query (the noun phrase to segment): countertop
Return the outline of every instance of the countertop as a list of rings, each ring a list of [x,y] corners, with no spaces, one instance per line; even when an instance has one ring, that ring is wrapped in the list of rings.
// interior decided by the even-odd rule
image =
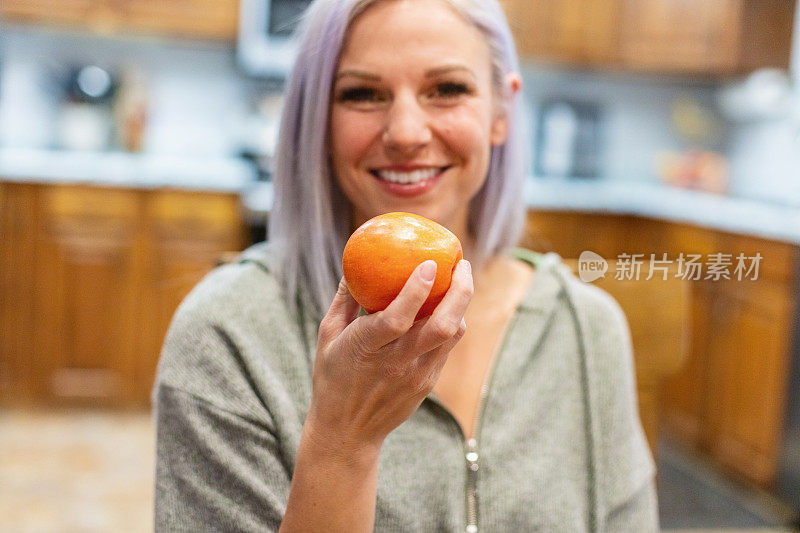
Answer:
[[[525,202],[530,210],[569,211],[631,215],[687,223],[733,233],[743,234],[800,245],[800,207],[781,206],[759,201],[669,187],[662,184],[629,181],[583,180],[564,180],[529,178],[525,182],[524,195]],[[243,197],[243,202],[251,217],[257,217],[268,212],[273,200],[273,191],[270,183],[263,183],[251,188]]]
[[[631,215],[691,224],[733,233],[746,234],[800,245],[800,206],[779,205],[757,200],[676,188],[656,183],[625,181],[546,180],[533,178],[526,181],[524,195],[527,206],[531,209],[592,212]]]
[[[89,152],[0,148],[0,180],[21,182],[84,183],[96,185],[141,188],[160,188],[164,187],[225,192],[241,192],[256,180],[256,170],[244,161],[233,158],[207,157],[184,157],[161,155],[134,154],[122,152]]]
[[[800,205],[796,207],[772,204],[761,201],[680,189],[642,181],[543,179],[530,177],[525,181],[524,200],[530,210],[573,211],[633,215],[684,223],[791,243],[800,245]],[[98,153],[43,150],[0,149],[0,180],[24,182],[83,183],[111,186],[143,188],[160,188],[164,187],[237,193],[241,194],[246,216],[252,221],[260,220],[270,210],[273,200],[272,183],[256,181],[256,170],[244,160],[232,158],[156,156],[116,152]]]

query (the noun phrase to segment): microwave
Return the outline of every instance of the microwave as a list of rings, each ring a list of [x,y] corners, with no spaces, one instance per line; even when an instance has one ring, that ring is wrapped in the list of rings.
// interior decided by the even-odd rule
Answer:
[[[285,78],[294,63],[297,48],[293,33],[302,15],[313,0],[241,0],[240,5],[239,27],[236,52],[238,65],[246,74],[256,77]]]

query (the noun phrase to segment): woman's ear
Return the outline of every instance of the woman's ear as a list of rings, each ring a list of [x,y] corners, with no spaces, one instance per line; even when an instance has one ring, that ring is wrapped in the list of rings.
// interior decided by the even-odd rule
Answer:
[[[512,91],[511,95],[514,96],[522,89],[523,80],[520,74],[516,72],[511,72],[506,77],[506,81],[507,85]]]
[[[493,146],[498,146],[505,143],[508,133],[508,124],[507,111],[503,107],[494,119],[491,129],[490,136],[490,144]]]
[[[511,103],[522,87],[522,79],[518,72],[513,72],[506,75],[502,95],[502,101],[493,122],[490,135],[490,141],[493,146],[497,146],[502,144],[506,141],[508,133],[508,110]]]

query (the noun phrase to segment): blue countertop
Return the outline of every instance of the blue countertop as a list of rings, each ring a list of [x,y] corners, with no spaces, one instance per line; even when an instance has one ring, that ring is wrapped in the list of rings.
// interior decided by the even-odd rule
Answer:
[[[225,192],[241,192],[256,180],[256,170],[244,161],[232,158],[208,157],[186,157],[159,155],[135,154],[120,152],[89,152],[23,149],[0,149],[0,179],[19,182],[83,183],[96,185],[141,188],[160,188],[164,187]]]
[[[762,201],[676,188],[656,183],[625,181],[591,181],[530,179],[526,181],[524,194],[526,203],[531,209],[608,213],[639,216],[691,224],[729,232],[800,244],[800,206],[796,207],[772,204]]]
[[[532,210],[553,211],[569,211],[631,215],[691,224],[734,233],[743,234],[800,245],[800,207],[779,206],[760,201],[675,188],[659,184],[639,182],[595,180],[554,180],[530,178],[525,183],[524,196],[526,205]],[[256,217],[268,212],[273,200],[273,191],[270,183],[263,183],[251,188],[243,198],[244,204],[250,214]]]

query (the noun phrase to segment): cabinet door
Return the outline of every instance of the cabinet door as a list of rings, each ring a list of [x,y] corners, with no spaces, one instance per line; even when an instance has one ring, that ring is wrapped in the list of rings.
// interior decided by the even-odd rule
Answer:
[[[609,62],[613,56],[615,48],[615,29],[617,0],[565,0],[555,2],[551,0],[508,0],[503,2],[521,57],[537,61],[549,61],[574,64],[596,64]]]
[[[38,235],[36,341],[36,374],[40,379],[36,386],[40,398],[51,403],[119,406],[129,404],[137,340],[136,309],[140,283],[136,263],[139,234],[138,220],[140,209],[139,193],[133,191],[65,186],[47,186],[42,191],[42,218]]]
[[[28,404],[32,398],[31,383],[32,377],[30,364],[34,357],[33,341],[34,337],[33,320],[35,315],[33,270],[35,263],[35,239],[31,238],[30,229],[37,227],[36,188],[30,185],[7,183],[0,183],[0,397],[4,404]]]
[[[5,19],[42,24],[52,24],[84,28],[101,34],[136,33],[233,41],[237,37],[239,0],[4,0],[0,5],[0,14]]]
[[[239,0],[122,0],[120,6],[126,26],[137,31],[149,33],[185,37],[234,41],[238,32]]]
[[[684,73],[729,73],[735,70],[738,57],[738,33],[741,15],[741,1],[735,0],[621,0],[619,40],[619,60],[623,67],[637,70]]]
[[[713,306],[716,296],[716,282],[701,280],[689,281],[691,295],[690,299],[691,343],[686,362],[679,372],[665,379],[662,389],[664,402],[662,416],[666,433],[689,448],[698,450],[703,440],[706,426],[709,383],[708,379],[708,360],[709,344],[715,332],[711,321]],[[721,250],[720,240],[716,232],[703,228],[680,224],[669,224],[665,229],[664,251],[675,261],[682,253],[686,259],[691,254],[706,257]]]
[[[0,4],[0,13],[2,17],[10,20],[40,24],[49,24],[85,28],[100,33],[113,33],[122,30],[124,24],[119,7],[114,0],[3,0]]]
[[[767,282],[739,281],[719,282],[713,313],[713,335],[708,349],[709,377],[707,445],[712,458],[724,467],[743,476],[767,489],[774,481],[785,412],[789,358],[789,340],[790,294],[779,284]]]
[[[704,441],[706,428],[709,387],[709,373],[707,356],[713,337],[713,328],[711,324],[712,309],[715,299],[713,286],[707,282],[693,280],[690,284],[690,314],[691,343],[684,365],[673,375],[666,378],[662,384],[662,395],[663,399],[662,418],[666,433],[688,448],[699,449]]]
[[[790,69],[794,21],[796,10],[796,0],[743,0],[742,21],[739,40],[740,44],[740,53],[738,70],[742,72],[750,72],[757,69],[770,67],[779,68],[786,70]]]
[[[158,191],[150,197],[147,204],[147,219],[151,230],[145,266],[147,289],[142,296],[140,314],[145,334],[137,371],[137,395],[141,403],[148,402],[163,341],[173,315],[181,302],[198,282],[213,268],[224,253],[242,250],[246,244],[246,230],[239,208],[239,199],[237,195],[216,193],[197,193],[181,191]]]

